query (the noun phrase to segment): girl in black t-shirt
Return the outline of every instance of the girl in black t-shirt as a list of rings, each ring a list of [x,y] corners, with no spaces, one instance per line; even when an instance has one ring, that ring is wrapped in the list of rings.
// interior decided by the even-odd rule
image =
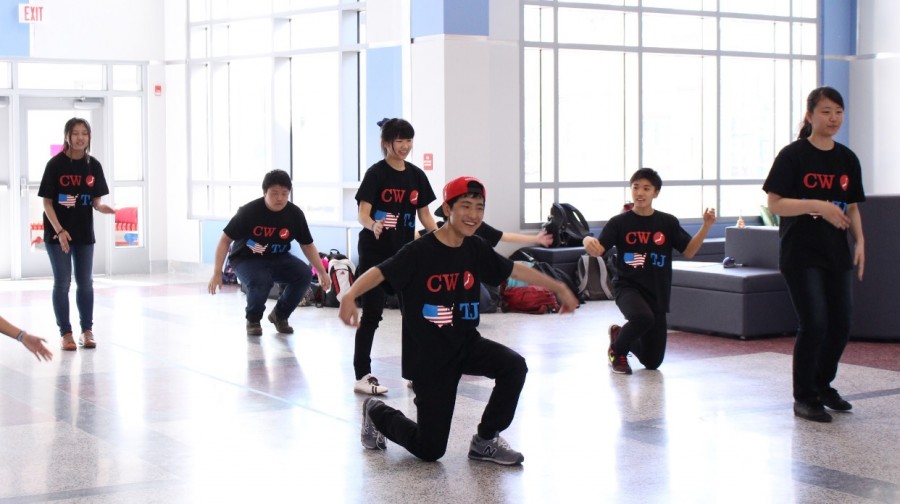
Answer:
[[[93,210],[108,214],[115,214],[115,209],[101,202],[101,198],[109,193],[101,164],[90,156],[91,131],[89,123],[81,118],[72,118],[65,124],[63,150],[48,161],[38,192],[43,201],[44,239],[54,277],[52,299],[55,316],[62,338],[62,350],[73,351],[77,348],[72,332],[69,310],[69,292],[73,271],[76,284],[76,304],[79,312],[81,333],[79,341],[84,348],[95,348],[96,344],[92,330],[94,297],[92,282],[93,257],[95,238],[93,220]]]
[[[846,411],[853,407],[830,385],[836,375],[838,364],[849,337],[851,310],[852,267],[858,265],[858,277],[862,281],[864,266],[864,240],[858,203],[865,200],[859,162],[854,152],[833,140],[842,125],[844,107],[841,94],[829,86],[812,90],[807,100],[807,109],[798,140],[785,147],[777,156],[762,189],[768,193],[768,208],[780,217],[780,269],[786,281],[799,322],[793,357],[793,389],[795,415],[812,421],[829,422],[832,418],[823,408]],[[851,251],[847,239],[848,230],[855,245]]]
[[[416,217],[429,233],[437,228],[428,206],[436,198],[424,171],[406,160],[413,146],[414,128],[405,119],[382,119],[378,124],[381,128],[381,148],[385,158],[374,164],[367,170],[356,195],[358,206],[358,220],[364,229],[360,232],[358,246],[358,275],[362,275],[368,269],[391,257],[404,245],[414,239]],[[386,393],[388,389],[380,384],[376,377],[372,375],[370,355],[375,333],[382,318],[385,300],[385,292],[381,287],[369,291],[362,298],[363,313],[355,336],[354,365],[356,379],[354,391],[373,395]]]

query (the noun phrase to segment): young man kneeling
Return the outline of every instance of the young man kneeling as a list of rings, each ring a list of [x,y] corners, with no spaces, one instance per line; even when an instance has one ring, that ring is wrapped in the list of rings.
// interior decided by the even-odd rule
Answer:
[[[394,256],[360,276],[341,301],[340,316],[345,325],[355,326],[359,321],[355,298],[387,279],[400,297],[402,317],[402,377],[413,381],[416,395],[417,422],[379,400],[370,397],[363,403],[361,441],[366,449],[386,449],[385,438],[392,440],[423,460],[434,461],[442,457],[446,451],[459,381],[463,374],[495,378],[495,385],[469,449],[468,458],[506,465],[521,464],[523,455],[511,448],[499,434],[511,424],[527,371],[525,359],[513,350],[481,336],[478,331],[480,282],[497,285],[509,277],[551,289],[561,300],[561,314],[574,311],[579,303],[565,284],[499,255],[483,240],[473,236],[483,219],[486,194],[483,184],[475,177],[461,177],[448,182],[443,191],[443,211],[450,219],[440,229],[406,245]]]

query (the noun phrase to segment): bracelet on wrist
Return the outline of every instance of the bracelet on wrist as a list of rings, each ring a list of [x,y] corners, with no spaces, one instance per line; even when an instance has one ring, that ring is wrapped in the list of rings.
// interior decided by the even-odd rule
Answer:
[[[22,330],[17,334],[16,339],[18,342],[22,343],[23,341],[24,336],[27,334],[26,331]]]

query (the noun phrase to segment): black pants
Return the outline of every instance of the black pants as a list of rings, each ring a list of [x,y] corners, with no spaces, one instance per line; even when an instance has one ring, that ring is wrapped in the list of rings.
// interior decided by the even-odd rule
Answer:
[[[381,286],[377,286],[362,295],[362,312],[357,330],[356,329],[353,362],[356,379],[360,379],[371,372],[371,360],[370,356],[375,334],[383,315],[385,300],[385,292]]]
[[[793,358],[793,389],[794,399],[799,402],[813,403],[819,401],[819,394],[831,391],[831,383],[836,376],[839,361],[848,341],[852,311],[852,270],[836,272],[815,267],[782,271],[790,292],[791,299],[798,317],[799,326],[795,342]]]
[[[428,461],[436,461],[446,453],[459,382],[463,374],[488,377],[496,381],[476,432],[483,438],[490,439],[509,427],[513,419],[521,391],[524,385],[527,369],[524,358],[513,350],[498,343],[479,336],[472,341],[456,360],[440,371],[427,376],[416,376],[414,380],[415,403],[417,410],[417,421],[413,421],[398,410],[381,403],[371,409],[370,416],[376,428],[389,439],[402,446],[418,458]]]
[[[622,328],[617,337],[613,350],[617,355],[626,355],[630,351],[648,369],[655,370],[660,366],[664,358],[667,340],[667,316],[666,311],[657,307],[655,303],[651,303],[636,289],[624,287],[620,289],[615,298],[616,303],[627,322]]]
[[[371,354],[375,333],[383,317],[386,293],[384,289],[385,283],[372,289],[362,295],[362,312],[355,335],[354,353],[353,362],[356,379],[360,379],[371,372]],[[386,254],[363,250],[361,246],[359,250],[359,263],[357,276],[361,276],[369,269],[379,264],[390,257]]]

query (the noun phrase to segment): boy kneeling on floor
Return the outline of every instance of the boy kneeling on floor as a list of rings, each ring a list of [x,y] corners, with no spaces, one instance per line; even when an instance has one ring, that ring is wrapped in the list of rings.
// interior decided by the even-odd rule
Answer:
[[[460,177],[450,181],[443,189],[443,210],[449,221],[440,229],[404,246],[397,254],[361,275],[342,300],[339,314],[345,324],[356,327],[358,316],[355,298],[387,279],[401,299],[402,325],[402,375],[411,381],[416,394],[417,422],[379,400],[370,397],[363,403],[361,441],[366,449],[386,449],[385,437],[406,448],[412,454],[426,461],[437,461],[446,451],[459,381],[463,374],[494,378],[495,385],[469,449],[468,458],[508,465],[520,464],[525,458],[498,435],[511,424],[527,371],[524,357],[503,345],[482,337],[476,329],[479,321],[480,281],[496,286],[509,277],[551,289],[561,300],[561,314],[577,309],[578,301],[565,284],[499,255],[483,240],[473,236],[483,220],[486,196],[484,185],[475,177]]]

